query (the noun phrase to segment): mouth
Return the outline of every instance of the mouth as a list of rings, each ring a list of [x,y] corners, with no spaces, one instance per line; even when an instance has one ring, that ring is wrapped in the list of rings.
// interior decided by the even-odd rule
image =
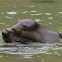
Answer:
[[[3,36],[3,40],[7,43],[12,43],[12,41],[8,38],[4,38]]]

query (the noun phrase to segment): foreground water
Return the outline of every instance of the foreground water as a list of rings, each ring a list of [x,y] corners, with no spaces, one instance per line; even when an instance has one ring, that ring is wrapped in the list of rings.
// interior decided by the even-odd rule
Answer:
[[[1,34],[2,30],[8,28],[8,29],[10,28],[20,20],[23,19],[31,19],[35,21],[45,27],[51,30],[58,32],[62,32],[62,1],[60,0],[1,0],[0,3],[0,62],[9,62],[7,61],[12,62],[62,62],[62,43],[55,43],[51,44],[45,43],[44,44],[40,43],[33,43],[25,45],[26,44],[14,43],[6,43],[2,40],[2,36]]]

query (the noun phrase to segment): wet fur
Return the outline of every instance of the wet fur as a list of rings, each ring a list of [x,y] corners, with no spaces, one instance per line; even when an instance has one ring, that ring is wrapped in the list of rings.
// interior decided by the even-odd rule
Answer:
[[[11,40],[11,43],[12,41],[17,41],[17,42],[20,42],[23,43],[27,41],[29,42],[29,41],[34,41],[34,42],[42,42],[42,43],[47,43],[48,41],[49,43],[60,42],[60,40],[62,38],[62,34],[49,30],[40,25],[39,24],[29,19],[24,19],[18,22],[16,25],[13,26],[13,27],[11,28],[13,31],[10,30],[7,30],[7,31],[6,30],[1,33],[6,33],[7,32],[8,35],[8,32],[7,31],[11,32],[9,33],[9,37],[7,37],[7,39],[9,43],[9,40]],[[5,39],[5,37],[3,36],[3,34],[2,35],[3,36],[3,39]],[[22,42],[23,39],[23,42]],[[5,31],[6,31],[6,32]],[[4,40],[5,41],[5,40]]]

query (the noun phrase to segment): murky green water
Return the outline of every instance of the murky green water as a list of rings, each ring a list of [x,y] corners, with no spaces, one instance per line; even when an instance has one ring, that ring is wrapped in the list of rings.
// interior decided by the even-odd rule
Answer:
[[[3,42],[1,34],[2,30],[6,28],[10,28],[20,20],[23,19],[31,19],[37,22],[43,26],[51,30],[58,32],[62,32],[62,0],[0,0],[0,62],[9,62],[7,61],[12,62],[62,62],[62,43],[47,44],[37,43],[26,45],[18,43],[10,43],[8,44]]]

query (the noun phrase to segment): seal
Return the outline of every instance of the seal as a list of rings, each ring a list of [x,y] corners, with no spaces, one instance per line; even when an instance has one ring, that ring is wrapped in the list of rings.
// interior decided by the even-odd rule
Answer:
[[[60,42],[61,39],[62,38],[62,34],[49,30],[35,22],[30,19],[23,19],[21,20],[17,24],[12,27],[11,30],[13,31],[12,35],[14,37],[16,36],[16,39],[15,40],[17,39],[20,39],[20,40],[17,40],[19,42],[21,41],[21,38],[25,39],[25,40],[30,40],[35,42],[47,43],[48,42],[48,43]],[[2,32],[3,38],[5,38],[5,36],[4,36],[5,33],[4,31]],[[10,38],[10,40],[12,41],[11,39],[13,38]],[[6,32],[8,32],[7,30]],[[11,37],[11,35],[9,37]],[[7,38],[8,36],[6,36]],[[8,33],[7,33],[8,34]],[[14,35],[15,34],[15,35]],[[13,39],[14,40],[14,39]],[[4,41],[5,41],[5,40]]]

